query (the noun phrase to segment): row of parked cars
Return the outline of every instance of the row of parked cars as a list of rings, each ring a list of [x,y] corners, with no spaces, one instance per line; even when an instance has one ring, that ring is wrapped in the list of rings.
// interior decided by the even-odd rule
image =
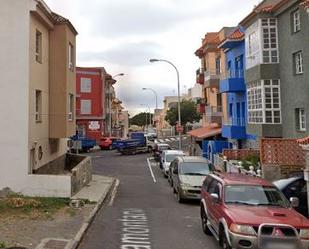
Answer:
[[[209,236],[213,236],[223,249],[309,249],[309,220],[304,216],[307,216],[307,199],[303,195],[307,195],[306,185],[303,177],[299,176],[281,180],[271,183],[261,178],[242,174],[230,174],[217,171],[214,166],[208,160],[201,157],[188,157],[184,155],[183,151],[173,150],[166,145],[158,144],[153,157],[159,163],[163,173],[168,179],[177,197],[178,202],[182,202],[186,199],[195,199],[200,200],[200,214],[203,232]]]

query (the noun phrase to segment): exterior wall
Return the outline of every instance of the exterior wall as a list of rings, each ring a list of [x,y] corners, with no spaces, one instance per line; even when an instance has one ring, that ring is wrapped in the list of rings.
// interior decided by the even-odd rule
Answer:
[[[73,44],[75,54],[76,43],[75,40],[75,36],[69,28],[65,25],[56,25],[54,29],[50,33],[50,109],[50,138],[64,138],[75,134],[75,116],[73,112],[73,120],[69,122],[68,115],[69,94],[73,94],[75,97],[76,89],[75,85],[76,80],[75,69],[75,57],[73,69],[69,69],[69,62],[68,54],[69,44]],[[75,102],[74,104],[73,110],[75,110]]]
[[[281,92],[282,114],[282,121],[283,125],[282,130],[284,138],[300,138],[309,135],[309,51],[308,47],[309,27],[309,22],[308,15],[304,9],[300,7],[301,19],[301,30],[293,34],[291,17],[291,13],[298,8],[299,0],[297,3],[293,5],[278,16],[279,25],[278,26],[279,39],[280,41],[279,46],[281,58],[280,68],[281,84]],[[306,131],[297,131],[296,126],[296,120],[295,109],[297,108],[305,108],[306,118]],[[304,73],[301,75],[296,75],[294,67],[293,53],[300,51],[303,51],[303,57]]]
[[[0,142],[1,156],[0,179],[0,189],[9,186],[16,191],[21,191],[27,180],[29,154],[28,149],[29,109],[29,51],[29,42],[30,18],[29,9],[35,9],[35,4],[31,1],[9,0],[1,0],[0,17],[0,36],[1,40],[0,53],[0,70],[1,74],[0,95],[0,112],[3,118],[0,124],[0,131],[1,137]],[[12,18],[12,16],[18,16],[18,18]]]
[[[79,135],[86,136],[95,139],[99,141],[104,134],[105,106],[104,107],[105,102],[104,98],[105,98],[105,83],[102,71],[105,69],[95,68],[77,68],[76,81],[76,88],[77,94],[76,103],[76,107],[77,123]],[[87,93],[81,92],[81,78],[87,78],[91,79],[91,92]],[[91,100],[91,114],[81,114],[81,100]]]
[[[0,125],[1,131],[0,151],[2,163],[0,169],[0,189],[8,187],[13,191],[28,195],[69,197],[71,193],[71,176],[47,176],[33,175],[33,170],[60,157],[66,152],[65,140],[55,139],[50,139],[49,127],[50,95],[50,66],[53,62],[50,56],[50,36],[53,25],[48,18],[40,8],[37,1],[31,0],[2,0],[0,11],[0,37],[2,41],[0,48],[0,71],[4,85],[0,83],[0,113],[4,116]],[[35,117],[35,89],[42,91],[42,122],[36,124]],[[42,33],[42,64],[37,63],[35,57],[35,42],[36,28]],[[38,149],[40,145],[42,149],[42,159],[38,161]],[[30,152],[33,148],[34,154],[33,158]]]

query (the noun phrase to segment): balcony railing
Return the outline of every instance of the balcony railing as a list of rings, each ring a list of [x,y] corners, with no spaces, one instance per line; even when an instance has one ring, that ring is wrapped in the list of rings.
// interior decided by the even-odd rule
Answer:
[[[233,126],[246,126],[246,119],[242,117],[243,118],[230,117],[224,124],[224,125]]]
[[[219,79],[220,77],[220,71],[216,70],[206,70],[204,73],[205,77],[205,81],[212,79]]]
[[[222,80],[226,79],[231,78],[241,79],[244,78],[244,70],[226,70],[226,71],[221,73],[220,75],[220,79]]]
[[[206,109],[206,116],[222,116],[222,106],[207,106]]]
[[[202,69],[200,68],[196,70],[196,83],[201,84],[203,85],[204,83],[204,73]]]

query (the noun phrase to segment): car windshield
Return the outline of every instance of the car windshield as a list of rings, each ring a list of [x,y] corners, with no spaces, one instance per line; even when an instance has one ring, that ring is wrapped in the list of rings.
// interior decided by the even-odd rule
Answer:
[[[270,206],[289,207],[289,204],[281,192],[274,187],[265,186],[249,185],[230,185],[225,187],[225,204],[238,204],[258,206]]]
[[[158,149],[159,150],[161,151],[170,149],[170,147],[168,146],[162,145],[164,146],[159,146]]]
[[[208,163],[198,162],[192,163],[194,162],[184,162],[186,163],[182,163],[180,169],[180,173],[183,175],[208,175],[210,170],[209,164]]]
[[[166,162],[172,162],[176,157],[184,155],[182,154],[167,154],[166,157]]]

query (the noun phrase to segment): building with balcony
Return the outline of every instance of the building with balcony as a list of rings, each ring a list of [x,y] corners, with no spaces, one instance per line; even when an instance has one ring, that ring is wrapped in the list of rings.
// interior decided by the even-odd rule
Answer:
[[[114,99],[115,101],[116,95],[114,85],[117,81],[115,79],[111,78],[113,77],[109,74],[106,75],[105,94],[105,123],[104,128],[105,126],[105,130],[104,134],[107,136],[112,136],[113,124],[113,109],[112,107]]]
[[[245,52],[245,35],[242,28],[238,27],[218,46],[225,51],[226,57],[226,71],[221,73],[220,88],[220,93],[227,93],[227,111],[228,115],[227,119],[222,126],[222,136],[228,138],[229,142],[233,144],[233,148],[238,149],[247,148],[247,139],[254,140],[254,137],[246,133],[247,115],[246,92],[246,87],[244,78]]]
[[[76,76],[75,72],[76,30],[69,20],[51,11],[47,5],[41,0],[2,0],[0,10],[0,35],[1,39],[0,54],[1,87],[0,94],[0,112],[3,118],[0,125],[1,135],[0,146],[2,163],[0,169],[0,190],[6,187],[26,195],[47,196],[58,196],[67,197],[72,194],[71,177],[67,175],[50,175],[45,172],[56,172],[59,165],[65,165],[67,146],[67,138],[75,134],[75,88]]]
[[[92,68],[78,67],[76,74],[76,117],[77,131],[79,136],[91,138],[99,141],[104,134],[105,128],[106,113],[105,106],[105,92],[107,81],[107,74],[105,69],[96,67]]]
[[[247,132],[258,137],[275,137],[294,138],[301,137],[308,134],[308,123],[309,116],[308,108],[309,104],[308,94],[309,90],[308,85],[309,80],[306,67],[309,63],[308,45],[306,40],[309,35],[308,17],[306,11],[301,5],[302,1],[265,0],[255,7],[253,11],[239,23],[245,28],[246,59],[245,80],[247,88],[248,118]]]

